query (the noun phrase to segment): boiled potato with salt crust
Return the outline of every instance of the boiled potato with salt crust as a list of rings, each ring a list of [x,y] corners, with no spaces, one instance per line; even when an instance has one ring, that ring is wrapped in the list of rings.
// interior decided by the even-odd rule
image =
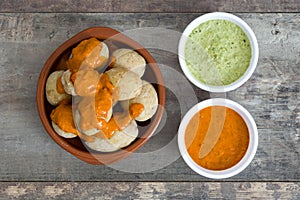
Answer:
[[[115,88],[118,88],[118,100],[126,100],[131,99],[139,95],[141,91],[142,87],[142,81],[138,75],[133,72],[130,71],[125,68],[121,67],[115,67],[105,72],[109,77],[111,81]]]
[[[52,126],[56,133],[62,137],[67,138],[72,138],[77,137],[77,135],[73,133],[68,133],[64,131],[57,125],[52,121]]]
[[[135,118],[135,120],[140,121],[145,121],[151,118],[155,113],[157,109],[158,105],[158,99],[156,91],[153,86],[149,82],[145,81],[143,81],[143,84],[141,92],[138,96],[134,98],[127,101],[124,101],[120,102],[121,106],[125,109],[128,109],[131,104],[136,103],[140,103],[144,105],[144,110],[139,116]]]
[[[50,75],[47,80],[46,85],[46,97],[49,103],[54,106],[58,105],[59,103],[60,102],[65,99],[71,99],[71,96],[67,94],[64,93],[62,94],[57,91],[57,82],[59,78],[63,76],[64,71],[60,70],[61,71],[56,71],[51,74]]]
[[[126,49],[122,48],[124,49],[119,49],[115,51],[112,55],[115,58],[114,67],[123,67],[135,73],[140,77],[142,77],[145,71],[146,63],[145,59],[138,53],[137,52],[130,49]]]
[[[109,139],[102,138],[98,138],[94,136],[94,142],[86,142],[85,140],[85,144],[90,148],[97,151],[104,152],[112,152],[120,149],[127,146],[132,142],[135,140],[138,135],[138,130],[136,122],[133,119],[130,124],[124,129],[122,131],[118,131]]]

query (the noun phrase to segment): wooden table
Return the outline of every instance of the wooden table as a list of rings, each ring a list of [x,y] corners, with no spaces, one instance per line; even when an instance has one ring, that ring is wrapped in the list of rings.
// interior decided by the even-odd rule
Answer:
[[[14,198],[27,199],[59,197],[57,198],[94,199],[118,198],[125,199],[139,198],[152,199],[177,199],[224,198],[228,199],[251,198],[300,199],[300,41],[300,2],[296,0],[287,1],[275,0],[263,2],[255,0],[241,1],[235,0],[213,1],[206,0],[196,1],[167,0],[141,1],[137,0],[121,1],[112,0],[96,1],[65,0],[41,1],[26,0],[20,1],[0,0],[0,124],[1,168],[0,179],[0,199]],[[63,150],[49,138],[43,127],[38,116],[35,98],[37,80],[44,63],[52,52],[63,42],[81,30],[94,26],[107,26],[122,31],[129,31],[136,28],[155,27],[181,32],[191,20],[205,13],[213,11],[232,12],[246,21],[253,29],[257,37],[260,50],[259,62],[255,72],[248,82],[238,89],[227,93],[226,97],[243,105],[253,116],[258,126],[259,138],[258,151],[250,166],[238,175],[231,178],[218,181],[207,179],[194,173],[181,158],[161,169],[143,173],[130,173],[119,171],[107,166],[95,166],[84,163]],[[167,90],[166,119],[160,132],[151,138],[139,152],[153,151],[167,144],[175,138],[181,117],[181,108],[175,95],[171,90]],[[153,48],[148,49],[161,66],[166,65],[182,74],[176,53]],[[190,85],[197,96],[196,102],[215,96]],[[181,82],[174,80],[167,69],[163,74],[167,84],[175,84],[178,90]],[[175,34],[170,45],[175,51],[180,36]],[[165,35],[157,35],[152,38],[165,38],[171,40]],[[143,41],[143,36],[133,37],[136,41]],[[155,39],[152,44],[159,45]],[[191,106],[191,101],[184,108]],[[174,151],[179,151],[175,145]]]

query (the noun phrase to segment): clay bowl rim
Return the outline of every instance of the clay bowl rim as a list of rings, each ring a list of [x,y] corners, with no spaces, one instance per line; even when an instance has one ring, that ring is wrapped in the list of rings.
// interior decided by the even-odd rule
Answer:
[[[156,62],[149,52],[145,48],[135,41],[116,30],[108,27],[91,27],[78,33],[59,46],[50,56],[47,60],[42,69],[39,76],[36,95],[37,107],[40,118],[45,129],[49,136],[60,146],[65,150],[80,159],[90,164],[111,164],[128,156],[145,144],[153,134],[159,124],[162,117],[166,99],[166,94],[163,77],[159,68]],[[157,87],[158,101],[159,105],[156,113],[152,119],[151,124],[141,137],[136,139],[135,141],[125,148],[118,151],[107,153],[96,152],[79,149],[71,145],[66,141],[67,139],[60,137],[54,130],[47,116],[45,93],[45,87],[46,81],[54,65],[61,55],[76,44],[85,39],[92,38],[90,37],[95,37],[102,41],[108,39],[108,38],[116,42],[122,43],[132,48],[143,56],[155,76]],[[104,163],[100,161],[105,159]]]

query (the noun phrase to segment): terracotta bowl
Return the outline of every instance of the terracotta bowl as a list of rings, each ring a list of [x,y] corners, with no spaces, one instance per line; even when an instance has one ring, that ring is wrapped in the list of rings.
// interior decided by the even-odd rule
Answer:
[[[37,101],[38,110],[42,123],[50,137],[60,146],[71,154],[84,161],[91,164],[109,164],[125,158],[138,149],[150,138],[156,129],[161,119],[166,98],[163,78],[158,66],[154,59],[146,49],[136,42],[123,34],[113,29],[106,27],[93,27],[85,30],[77,34],[57,48],[47,60],[40,74],[38,82],[36,99]],[[155,88],[158,95],[158,99],[159,105],[156,114],[150,119],[142,123],[138,123],[139,133],[139,137],[127,147],[115,152],[107,153],[96,152],[85,147],[85,146],[78,137],[71,139],[65,139],[56,134],[51,124],[50,113],[55,108],[46,101],[45,90],[46,81],[51,72],[57,70],[66,68],[65,63],[70,54],[72,49],[83,40],[91,37],[95,37],[107,44],[111,53],[114,49],[121,48],[129,48],[133,49],[143,56],[147,63],[146,71],[142,79],[151,82]]]

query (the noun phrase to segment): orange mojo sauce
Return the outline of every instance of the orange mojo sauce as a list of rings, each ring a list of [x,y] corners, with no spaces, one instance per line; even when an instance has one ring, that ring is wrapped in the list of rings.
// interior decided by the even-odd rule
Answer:
[[[80,128],[83,130],[87,130],[95,128],[97,128],[101,129],[101,127],[98,123],[104,124],[107,117],[108,112],[112,106],[112,96],[114,88],[107,75],[108,74],[101,74],[101,75],[98,80],[94,80],[99,84],[95,84],[94,89],[90,92],[95,94],[94,96],[92,95],[84,96],[78,105],[78,109],[80,113],[81,118],[80,123]],[[78,81],[76,80],[75,84]],[[81,86],[83,85],[78,85]],[[93,91],[95,90],[96,92]]]
[[[67,104],[61,103],[52,111],[50,117],[53,122],[60,128],[64,131],[68,133],[72,133],[78,135],[78,132],[76,128],[74,123],[73,118],[72,106]]]
[[[65,94],[64,86],[63,85],[61,81],[62,77],[61,75],[57,80],[56,85],[57,92],[61,94]]]
[[[80,69],[76,74],[76,78],[74,82],[74,88],[76,92],[79,96],[88,96],[95,95],[95,94],[97,91],[97,87],[99,80],[100,76],[98,72],[98,71],[91,69]]]
[[[102,48],[102,43],[98,40],[95,38],[89,38],[91,39],[84,40],[78,44],[75,48],[72,49],[72,56],[66,63],[67,67],[73,72],[77,72],[80,68],[91,68],[93,69],[99,67],[107,59],[99,55]]]
[[[144,109],[144,107],[142,104],[138,103],[135,103],[130,106],[129,111],[127,110],[128,111],[114,113],[113,117],[109,120],[109,122],[104,124],[101,128],[101,133],[96,135],[101,137],[101,134],[105,134],[103,135],[107,138],[111,138],[115,132],[120,131],[127,127],[131,122],[134,119],[142,113]]]
[[[185,144],[189,154],[194,161],[199,165],[207,169],[214,170],[222,170],[227,169],[235,165],[242,159],[246,152],[249,144],[249,132],[246,123],[238,113],[231,109],[223,106],[211,106],[203,109],[194,115],[188,124],[185,133]],[[203,151],[208,150],[204,148],[209,148],[209,151],[202,157]],[[220,128],[215,128],[216,123],[221,124]],[[214,130],[219,130],[218,133],[214,133]],[[212,139],[216,141],[209,141]]]

